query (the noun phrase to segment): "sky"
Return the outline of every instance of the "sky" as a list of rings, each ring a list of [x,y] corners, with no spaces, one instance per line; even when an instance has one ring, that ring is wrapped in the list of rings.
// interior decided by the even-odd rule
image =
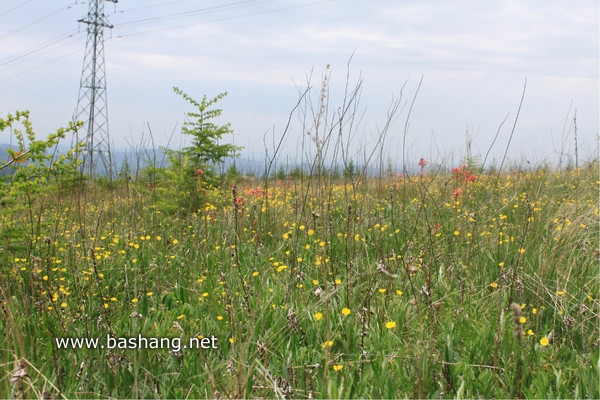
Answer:
[[[364,161],[372,151],[388,163],[415,162],[422,157],[435,164],[458,165],[467,156],[498,164],[506,153],[508,162],[540,164],[574,161],[576,137],[580,160],[597,158],[599,115],[599,6],[597,0],[571,2],[544,0],[482,2],[473,0],[438,1],[346,0],[121,0],[104,2],[106,18],[114,28],[105,30],[105,61],[110,140],[117,151],[162,145],[177,149],[190,141],[180,133],[186,113],[195,109],[172,90],[175,85],[197,100],[228,92],[216,105],[224,111],[215,123],[231,123],[234,134],[228,139],[243,147],[242,156],[254,159],[272,155],[279,140],[286,131],[278,156],[289,161],[315,156],[315,134],[323,135],[333,129],[335,139],[341,132],[330,122],[349,98],[344,89],[361,88],[352,110],[354,125],[345,124],[340,136],[349,157]],[[41,138],[72,120],[77,103],[87,35],[85,24],[77,22],[88,14],[87,0],[0,0],[0,119],[18,110],[30,110],[34,128]],[[325,120],[316,128],[311,116],[319,115],[322,81],[327,76]],[[10,132],[0,132],[0,143],[7,143]],[[309,93],[295,110],[302,93],[311,86]]]

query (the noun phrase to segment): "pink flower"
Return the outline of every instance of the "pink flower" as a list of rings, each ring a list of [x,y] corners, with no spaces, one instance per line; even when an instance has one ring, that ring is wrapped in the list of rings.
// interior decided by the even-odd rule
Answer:
[[[418,165],[422,168],[423,168],[428,164],[427,160],[423,159],[425,158],[420,158],[420,161],[419,159]]]
[[[254,188],[256,189],[250,189],[248,192],[249,195],[254,197],[258,197],[262,196],[264,192],[263,192],[262,188],[258,187]]]
[[[452,199],[456,200],[460,198],[461,198],[463,191],[461,188],[456,188],[451,196]]]
[[[471,181],[471,182],[476,180],[477,178],[476,176],[471,174],[471,171],[467,171],[463,174],[464,176],[465,181]]]
[[[465,182],[474,182],[477,178],[476,176],[472,174],[470,170],[465,170],[466,164],[463,164],[463,165],[457,168],[452,168],[452,172],[454,175],[456,180],[462,181]]]
[[[452,173],[458,174],[459,173],[466,167],[466,164],[461,165],[460,167],[456,168],[452,168]]]

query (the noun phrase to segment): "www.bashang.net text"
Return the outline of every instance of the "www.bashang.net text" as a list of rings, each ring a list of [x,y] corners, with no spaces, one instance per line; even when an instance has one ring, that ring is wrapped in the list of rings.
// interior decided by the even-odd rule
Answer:
[[[108,335],[104,339],[83,337],[77,338],[72,337],[62,338],[55,338],[55,343],[58,349],[123,349],[169,349],[177,353],[183,349],[217,349],[217,339],[215,336],[205,337],[193,337],[184,342],[181,338],[164,338],[145,337],[140,334],[132,337],[124,337],[118,338]]]

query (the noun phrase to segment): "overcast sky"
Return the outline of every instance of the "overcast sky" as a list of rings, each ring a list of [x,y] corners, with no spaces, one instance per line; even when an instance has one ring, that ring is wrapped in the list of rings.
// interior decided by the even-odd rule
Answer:
[[[503,158],[526,80],[525,98],[508,153],[511,161],[555,162],[562,152],[573,156],[573,118],[576,109],[578,142],[582,159],[597,155],[599,116],[599,23],[598,0],[582,0],[573,2],[541,0],[485,2],[472,0],[441,1],[287,0],[228,1],[204,0],[122,0],[117,3],[105,2],[105,12],[114,29],[105,31],[105,56],[111,139],[117,149],[139,141],[150,125],[156,144],[178,146],[185,113],[194,109],[171,90],[176,85],[198,100],[227,91],[229,95],[217,104],[224,114],[218,122],[230,122],[235,132],[235,143],[246,147],[246,154],[254,158],[264,154],[263,138],[267,132],[269,145],[282,134],[289,116],[310,76],[313,103],[317,104],[322,76],[330,73],[329,106],[331,116],[342,104],[349,60],[350,87],[362,80],[361,100],[356,111],[361,123],[343,136],[351,140],[350,151],[358,153],[363,145],[371,149],[382,130],[392,101],[400,99],[400,106],[386,138],[385,157],[399,159],[410,105],[416,95],[406,130],[405,152],[412,158],[424,157],[434,162],[458,162],[466,153],[466,131],[472,139],[472,155],[485,155],[499,130],[490,158]],[[76,107],[87,33],[85,24],[76,22],[88,13],[87,1],[0,0],[0,118],[18,110],[30,109],[37,134],[44,135],[68,123]],[[298,158],[303,129],[298,116],[293,117],[283,153]],[[7,132],[0,134],[0,143],[7,143]]]

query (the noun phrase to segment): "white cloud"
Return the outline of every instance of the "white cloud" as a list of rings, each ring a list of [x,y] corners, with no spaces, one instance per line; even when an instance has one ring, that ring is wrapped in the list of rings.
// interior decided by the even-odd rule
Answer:
[[[297,96],[295,85],[304,86],[308,75],[313,71],[312,83],[317,86],[326,65],[332,64],[331,107],[337,106],[344,83],[348,58],[355,51],[350,68],[353,82],[361,72],[364,79],[363,104],[366,108],[363,143],[377,131],[377,125],[382,123],[392,94],[397,94],[408,79],[404,102],[409,101],[422,74],[424,82],[411,117],[409,133],[414,150],[429,151],[430,138],[432,130],[438,146],[455,150],[461,147],[467,127],[479,132],[477,146],[485,149],[506,113],[515,114],[524,79],[528,78],[528,89],[519,127],[523,140],[543,140],[548,133],[561,128],[571,100],[578,109],[582,139],[592,142],[598,128],[598,5],[596,1],[563,2],[542,0],[490,2],[460,0],[452,2],[336,0],[308,7],[212,22],[221,19],[304,3],[300,1],[270,2],[224,13],[202,14],[159,24],[121,25],[127,21],[185,11],[200,6],[188,4],[133,10],[148,4],[140,0],[132,0],[116,5],[130,11],[109,17],[116,26],[106,44],[108,94],[112,131],[128,131],[130,126],[142,126],[144,120],[151,120],[157,131],[170,132],[187,108],[170,90],[176,84],[194,96],[211,95],[227,90],[230,94],[223,104],[234,125],[259,144],[265,130],[272,127],[271,121],[283,124]],[[75,104],[84,42],[83,33],[67,47],[81,46],[81,53],[25,76],[2,84],[0,110],[11,109],[13,104],[48,104],[56,96],[73,97],[71,109],[53,110],[54,114],[70,117]],[[69,14],[64,23],[40,26],[38,30],[0,42],[0,59],[33,43],[40,43],[76,26],[76,18]],[[50,52],[27,62],[41,63],[61,54],[66,47],[54,53]],[[7,71],[0,66],[0,81]],[[222,4],[215,1],[201,7]],[[16,27],[29,19],[14,22]],[[403,122],[393,129],[403,130]]]

